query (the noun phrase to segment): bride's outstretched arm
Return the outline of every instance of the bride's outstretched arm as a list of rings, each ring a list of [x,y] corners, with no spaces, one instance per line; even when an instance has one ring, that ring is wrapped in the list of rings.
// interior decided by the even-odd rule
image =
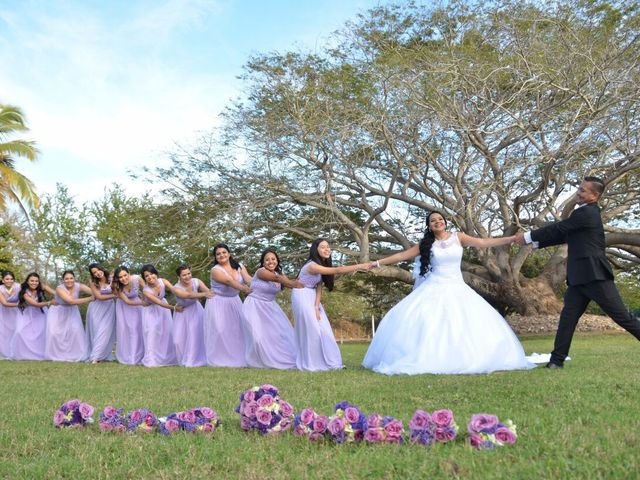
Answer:
[[[377,266],[388,265],[411,259],[415,257],[419,254],[419,245],[416,244],[408,249],[378,260],[371,265]]]
[[[459,232],[458,237],[462,246],[467,247],[482,248],[486,248],[499,246],[508,245],[515,242],[516,237],[512,236],[495,238],[480,238],[471,236],[461,232]]]

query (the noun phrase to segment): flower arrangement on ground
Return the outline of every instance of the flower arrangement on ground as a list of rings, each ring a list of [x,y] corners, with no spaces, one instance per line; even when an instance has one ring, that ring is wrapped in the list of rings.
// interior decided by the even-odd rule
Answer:
[[[383,416],[377,413],[373,413],[367,417],[364,433],[364,441],[368,443],[389,443],[402,444],[404,431],[403,425],[401,421],[388,416]]]
[[[300,436],[305,436],[310,440],[316,441],[324,438],[327,433],[327,427],[330,419],[326,416],[317,414],[312,408],[304,408],[299,414],[295,416],[294,423],[293,434]]]
[[[53,422],[56,428],[71,427],[81,427],[88,423],[93,423],[93,419],[94,407],[89,404],[81,402],[80,400],[74,399],[66,402],[54,413]]]
[[[415,443],[430,446],[435,442],[444,443],[452,442],[456,438],[459,428],[455,421],[452,410],[442,409],[436,410],[431,413],[423,410],[416,410],[412,418],[409,423],[410,435],[410,440]]]
[[[294,417],[293,406],[280,397],[278,388],[269,384],[264,384],[259,387],[255,386],[243,392],[240,396],[240,402],[235,410],[240,416],[240,425],[243,430],[247,431],[255,429],[264,434],[271,434],[283,432],[290,428],[293,423]]]
[[[471,419],[467,427],[470,436],[469,441],[472,447],[479,449],[490,449],[507,444],[514,444],[517,440],[516,426],[510,419],[502,423],[496,415],[481,413],[472,415]]]
[[[111,406],[106,406],[100,414],[99,417],[99,427],[102,432],[111,431],[122,433],[126,431],[128,426],[127,419],[124,414],[124,409]]]
[[[366,426],[366,416],[361,412],[359,408],[347,401],[343,401],[335,405],[335,414],[329,418],[329,422],[327,426],[328,436],[335,442],[340,444],[342,443],[359,442],[363,439]]]
[[[149,433],[154,431],[158,424],[157,416],[152,411],[142,408],[144,409],[136,409],[129,412],[127,416],[127,429],[131,432],[138,432]]]
[[[220,418],[216,411],[208,407],[198,407],[170,414],[165,417],[159,419],[160,432],[167,435],[179,430],[182,430],[194,433],[205,432],[203,433],[212,432],[220,425]]]

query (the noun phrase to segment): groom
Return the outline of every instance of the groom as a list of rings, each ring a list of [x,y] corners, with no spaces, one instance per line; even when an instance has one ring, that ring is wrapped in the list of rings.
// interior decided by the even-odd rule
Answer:
[[[604,190],[604,182],[597,177],[587,176],[582,181],[576,194],[577,208],[567,219],[530,232],[516,234],[516,244],[523,245],[531,243],[536,249],[566,243],[568,247],[567,272],[567,289],[550,361],[545,367],[550,368],[562,368],[564,361],[568,354],[573,335],[578,322],[591,300],[598,304],[604,312],[623,328],[640,340],[640,321],[632,317],[624,305],[613,280],[613,272],[605,254],[605,236],[599,208],[597,204]]]

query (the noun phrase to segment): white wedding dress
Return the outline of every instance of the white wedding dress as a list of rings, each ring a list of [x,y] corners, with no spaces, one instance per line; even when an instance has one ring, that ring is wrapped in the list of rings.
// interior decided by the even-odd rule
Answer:
[[[527,361],[521,344],[503,317],[480,296],[464,283],[460,267],[463,249],[455,232],[447,240],[433,242],[431,258],[431,271],[411,293],[391,309],[382,320],[362,363],[364,367],[385,374],[473,374],[504,370],[528,369],[536,366]]]

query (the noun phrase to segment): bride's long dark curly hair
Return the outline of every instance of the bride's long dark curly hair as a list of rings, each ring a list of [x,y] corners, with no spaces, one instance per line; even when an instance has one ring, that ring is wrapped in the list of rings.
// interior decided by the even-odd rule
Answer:
[[[438,211],[431,211],[428,215],[426,221],[427,226],[426,227],[425,233],[419,245],[420,257],[420,277],[426,274],[427,270],[429,270],[431,253],[432,246],[435,240],[435,237],[433,233],[430,229],[430,219],[432,215],[439,214],[443,219],[445,223],[445,229],[447,225],[446,219],[442,213]]]

